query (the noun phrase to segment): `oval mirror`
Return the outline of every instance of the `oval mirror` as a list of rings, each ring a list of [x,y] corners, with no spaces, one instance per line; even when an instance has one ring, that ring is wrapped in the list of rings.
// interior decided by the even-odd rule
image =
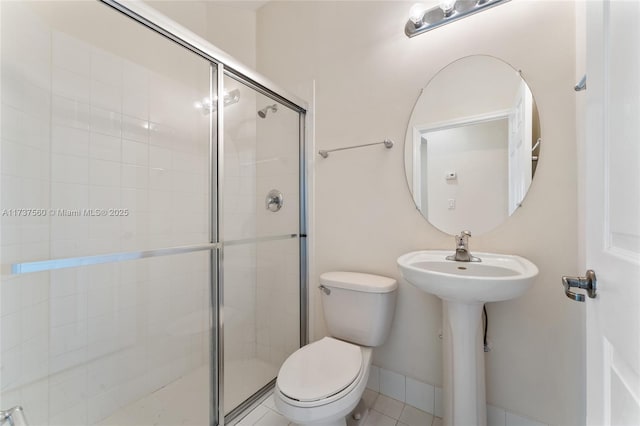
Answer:
[[[538,112],[531,91],[519,72],[503,61],[493,57],[477,55],[456,60],[439,71],[421,92],[410,118],[405,139],[405,170],[408,184],[417,208],[430,223],[442,231],[451,234],[459,234],[461,230],[469,230],[474,234],[484,233],[500,225],[521,206],[532,181],[537,166],[540,148],[540,128]]]

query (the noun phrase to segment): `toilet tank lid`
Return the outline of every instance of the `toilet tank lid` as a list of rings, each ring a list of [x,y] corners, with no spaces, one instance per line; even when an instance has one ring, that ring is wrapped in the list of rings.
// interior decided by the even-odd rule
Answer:
[[[396,290],[398,285],[396,280],[388,277],[358,272],[352,272],[337,271],[333,272],[326,272],[320,275],[320,283],[325,286],[363,292],[374,293],[387,293]]]

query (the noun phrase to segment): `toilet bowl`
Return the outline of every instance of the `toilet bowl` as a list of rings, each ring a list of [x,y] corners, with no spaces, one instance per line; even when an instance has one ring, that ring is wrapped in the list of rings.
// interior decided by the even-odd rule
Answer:
[[[330,336],[300,348],[283,363],[277,378],[274,399],[276,406],[280,413],[294,423],[302,425],[330,425],[341,426],[346,425],[345,417],[353,411],[360,401],[368,380],[373,348],[383,343],[389,331],[395,307],[395,298],[397,283],[394,279],[367,274],[350,272],[330,272],[321,275],[320,281],[325,318]]]
[[[340,425],[345,424],[345,417],[358,405],[368,380],[372,355],[372,348],[358,346],[329,337],[306,346],[292,355],[283,365],[277,381],[274,400],[280,413],[296,424],[331,424]]]

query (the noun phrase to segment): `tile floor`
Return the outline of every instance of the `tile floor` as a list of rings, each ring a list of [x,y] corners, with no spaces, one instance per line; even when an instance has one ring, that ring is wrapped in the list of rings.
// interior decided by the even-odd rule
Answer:
[[[209,424],[209,371],[207,366],[203,366],[156,391],[111,413],[108,417],[98,422],[97,426],[201,426]],[[277,368],[256,358],[242,361],[233,361],[226,363],[226,377],[230,378],[226,384],[225,406],[228,411],[247,398],[257,389],[268,383],[277,373]]]
[[[402,402],[377,393],[367,388],[364,395],[365,402],[370,408],[369,413],[362,424],[362,426],[442,426],[442,419],[434,416],[431,414],[417,409]],[[272,394],[237,423],[236,426],[295,426],[280,414],[275,407]]]

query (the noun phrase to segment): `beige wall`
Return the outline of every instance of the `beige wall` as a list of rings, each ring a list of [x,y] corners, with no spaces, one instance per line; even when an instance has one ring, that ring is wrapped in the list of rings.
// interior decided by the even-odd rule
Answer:
[[[197,34],[221,49],[225,51],[244,64],[254,68],[256,55],[255,51],[256,41],[256,14],[253,2],[247,1],[238,2],[226,1],[198,1],[184,0],[180,1],[160,0],[145,0],[145,2],[163,14]]]
[[[398,142],[404,140],[406,124],[419,91],[438,70],[457,58],[473,54],[487,54],[501,58],[523,72],[539,107],[544,145],[537,174],[523,207],[498,229],[471,240],[472,250],[514,253],[528,257],[541,268],[536,285],[518,300],[487,305],[493,350],[486,355],[488,403],[551,424],[584,424],[583,306],[571,302],[561,294],[560,275],[577,272],[575,101],[574,2],[554,2],[551,14],[547,2],[516,0],[410,40],[402,33],[411,2],[270,2],[257,12],[257,70],[284,88],[315,104],[315,150],[378,141],[388,137]],[[313,289],[321,272],[340,269],[365,271],[399,278],[395,259],[401,254],[416,249],[453,247],[453,239],[430,226],[415,209],[404,178],[402,145],[389,151],[379,147],[335,153],[325,160],[314,154],[313,221],[312,235],[315,266],[310,279]],[[441,302],[401,281],[394,327],[386,344],[375,351],[374,364],[439,386],[442,382],[441,344],[437,337],[441,323]],[[316,315],[315,339],[325,333],[317,300],[313,302]]]

